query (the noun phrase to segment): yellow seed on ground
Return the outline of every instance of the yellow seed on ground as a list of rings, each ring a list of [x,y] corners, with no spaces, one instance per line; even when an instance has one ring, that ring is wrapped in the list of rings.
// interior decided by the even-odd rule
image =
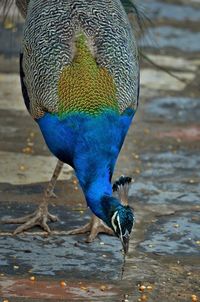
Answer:
[[[80,286],[81,290],[88,291],[88,288],[87,287],[81,286],[81,288]]]
[[[4,29],[10,30],[15,28],[15,24],[10,20],[5,20],[3,25]]]
[[[147,287],[143,285],[142,284],[139,288],[140,291],[144,291],[146,288]]]
[[[21,170],[19,171],[25,171],[25,169],[26,169],[24,165],[20,165],[19,169]]]
[[[106,286],[102,285],[100,288],[101,291],[105,291],[106,290]]]
[[[153,288],[153,287],[149,285],[148,287],[147,285],[147,290],[152,290]]]
[[[132,154],[135,159],[139,159],[139,155],[134,153],[132,153]]]
[[[9,302],[9,300],[5,299],[7,300],[3,300],[3,302]]]
[[[196,244],[200,245],[200,240],[199,240],[195,242],[197,243]]]
[[[67,285],[65,281],[61,281],[60,284],[63,288],[64,287]]]
[[[190,272],[188,272],[187,275],[190,276],[193,274]]]
[[[149,298],[145,295],[142,295],[141,297],[141,301],[147,301],[148,299]]]
[[[36,280],[35,276],[31,276],[30,279],[31,281],[35,281]]]
[[[25,153],[31,153],[32,152],[32,148],[30,147],[26,147],[22,149],[22,152]]]
[[[19,266],[15,265],[12,267],[15,269],[19,269]]]
[[[196,295],[192,295],[191,298],[192,298],[192,302],[197,302],[198,300],[197,296]]]

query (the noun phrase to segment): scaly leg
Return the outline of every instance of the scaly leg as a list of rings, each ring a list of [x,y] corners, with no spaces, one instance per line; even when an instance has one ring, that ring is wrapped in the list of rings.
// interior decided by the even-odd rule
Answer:
[[[35,212],[29,215],[22,217],[14,219],[10,219],[2,221],[3,223],[12,224],[23,224],[17,228],[14,232],[14,234],[17,234],[29,229],[33,227],[34,226],[38,225],[42,228],[49,233],[51,232],[47,222],[49,220],[54,222],[58,220],[57,216],[51,215],[48,211],[48,201],[51,196],[55,194],[53,192],[58,176],[59,176],[62,169],[64,163],[58,160],[57,164],[52,177],[49,183],[47,188],[44,193],[43,201]]]
[[[83,226],[83,227],[72,230],[66,233],[69,235],[74,235],[79,234],[90,233],[86,240],[87,243],[94,241],[94,240],[100,232],[101,233],[105,233],[111,235],[113,235],[113,231],[109,227],[105,225],[103,221],[94,215],[93,215],[90,222]]]

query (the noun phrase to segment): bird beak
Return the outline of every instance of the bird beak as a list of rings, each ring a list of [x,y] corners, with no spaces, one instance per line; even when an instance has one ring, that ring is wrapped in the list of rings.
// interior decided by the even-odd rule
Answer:
[[[130,236],[131,235],[127,234],[123,236],[122,235],[121,240],[124,252],[126,255],[128,252],[129,246],[129,242]]]

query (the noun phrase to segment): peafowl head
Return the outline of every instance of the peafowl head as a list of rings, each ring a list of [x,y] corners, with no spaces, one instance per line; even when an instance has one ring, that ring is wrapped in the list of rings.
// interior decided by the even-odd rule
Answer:
[[[103,199],[102,205],[104,210],[104,220],[107,224],[110,228],[111,227],[115,234],[121,241],[125,255],[128,251],[129,245],[129,241],[134,222],[135,219],[134,216],[133,210],[127,205],[122,205],[117,198],[108,196],[110,197],[108,197]]]
[[[129,245],[129,241],[135,218],[133,211],[128,204],[128,190],[131,178],[126,177],[122,176],[112,187],[109,178],[106,178],[104,174],[100,178],[100,172],[97,178],[87,182],[86,185],[83,182],[82,186],[88,205],[93,213],[102,220],[112,229],[114,233],[121,241],[125,255],[128,251]],[[113,193],[117,193],[117,196],[112,196]],[[80,183],[81,178],[79,176],[79,181]]]
[[[122,206],[114,212],[111,218],[111,224],[112,228],[116,235],[120,238],[125,254],[128,252],[129,244],[129,240],[133,225],[134,221],[134,216],[132,211],[130,207],[128,206]]]

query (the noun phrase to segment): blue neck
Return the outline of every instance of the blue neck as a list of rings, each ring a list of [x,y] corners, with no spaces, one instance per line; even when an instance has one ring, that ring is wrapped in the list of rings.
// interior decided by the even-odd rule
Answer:
[[[105,222],[106,217],[103,216],[105,216],[104,213],[103,204],[102,206],[101,200],[103,197],[104,196],[108,196],[108,197],[112,195],[112,187],[109,181],[102,176],[99,176],[98,179],[94,180],[84,191],[87,202],[88,205],[95,215],[104,220]]]
[[[117,207],[121,205],[118,200],[112,197],[112,185],[110,181],[110,176],[109,169],[104,169],[104,164],[95,171],[86,175],[81,175],[77,169],[76,173],[85,196],[88,205],[94,214],[105,222],[109,225],[110,221],[109,217],[111,212],[115,210]]]
[[[133,116],[135,112],[129,108],[120,115],[111,110],[107,110],[98,116],[93,117],[84,113],[79,112],[67,115],[61,119],[57,114],[46,113],[43,117],[37,120],[47,144],[53,154],[62,161],[72,166],[75,171],[86,198],[88,205],[95,214],[107,223],[110,217],[111,212],[120,205],[119,201],[112,197],[112,187],[110,182],[116,161]]]

